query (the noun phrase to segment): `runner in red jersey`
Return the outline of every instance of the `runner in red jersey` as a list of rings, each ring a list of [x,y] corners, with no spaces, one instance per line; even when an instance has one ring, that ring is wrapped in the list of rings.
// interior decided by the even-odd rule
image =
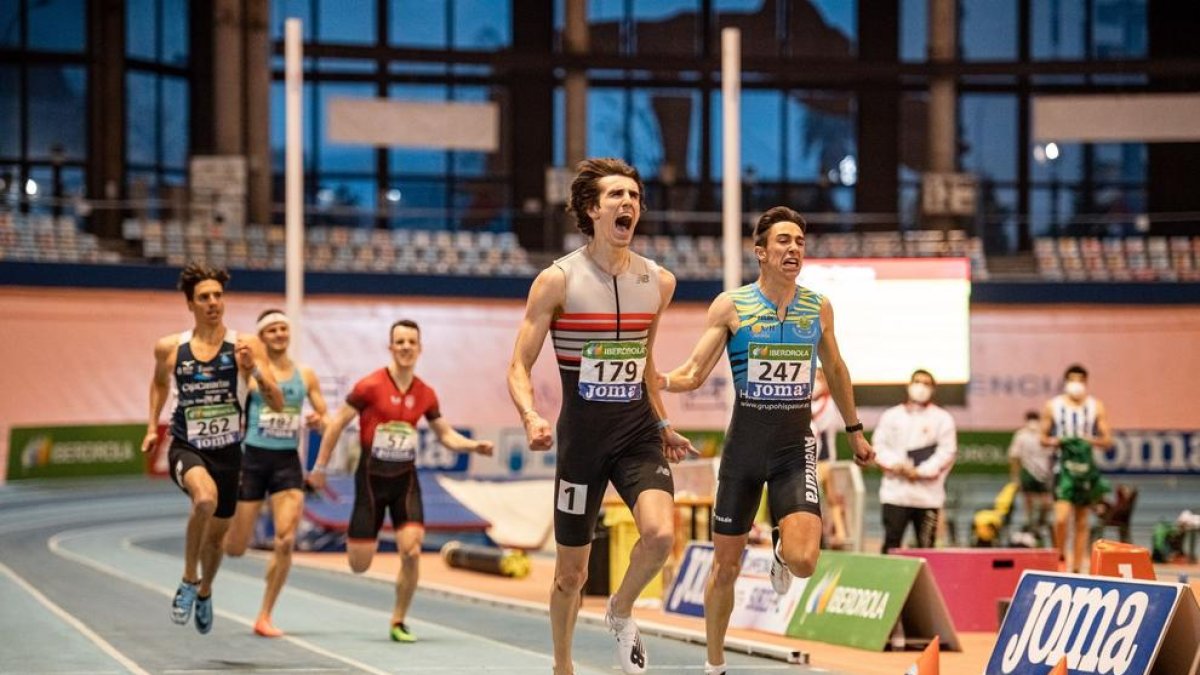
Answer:
[[[369,569],[377,548],[377,536],[386,513],[390,513],[401,563],[397,582],[390,634],[392,641],[413,642],[417,639],[404,622],[418,582],[421,546],[424,534],[423,508],[415,461],[418,445],[417,424],[423,416],[442,444],[452,451],[492,455],[492,441],[469,439],[458,433],[441,415],[435,391],[414,375],[415,363],[421,351],[420,330],[416,322],[401,320],[392,325],[390,348],[393,358],[392,362],[357,382],[343,405],[326,427],[317,460],[308,482],[317,488],[324,487],[327,464],[343,430],[355,417],[359,417],[361,452],[355,476],[355,501],[348,532],[347,548],[350,567],[357,574]]]

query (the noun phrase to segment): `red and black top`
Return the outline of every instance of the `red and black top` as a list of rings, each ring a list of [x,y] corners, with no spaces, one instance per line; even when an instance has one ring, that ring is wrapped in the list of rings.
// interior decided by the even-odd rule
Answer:
[[[416,425],[423,415],[429,423],[441,417],[437,397],[433,389],[415,375],[407,391],[401,391],[385,366],[358,381],[346,398],[346,403],[359,412],[361,453],[358,470],[373,474],[393,474],[412,469],[415,465],[417,442]]]

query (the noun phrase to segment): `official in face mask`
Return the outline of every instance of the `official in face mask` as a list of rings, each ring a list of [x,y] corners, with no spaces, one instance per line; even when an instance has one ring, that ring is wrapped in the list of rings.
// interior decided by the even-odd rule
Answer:
[[[1074,572],[1080,572],[1087,553],[1089,538],[1088,514],[1101,500],[1109,485],[1099,473],[1094,454],[1112,447],[1112,436],[1104,404],[1088,393],[1088,371],[1082,366],[1074,363],[1065,370],[1063,378],[1063,392],[1046,403],[1041,414],[1041,443],[1057,452],[1053,490],[1055,502],[1054,541],[1064,565],[1069,522],[1074,524],[1075,540],[1070,568]]]
[[[955,461],[957,449],[956,426],[949,413],[933,402],[936,386],[933,374],[919,368],[912,375],[907,390],[906,401],[885,411],[881,417],[872,438],[877,455],[876,461],[884,473],[880,488],[884,534],[883,553],[901,545],[909,524],[913,524],[919,548],[931,548],[935,545],[938,516],[945,500],[945,481]]]

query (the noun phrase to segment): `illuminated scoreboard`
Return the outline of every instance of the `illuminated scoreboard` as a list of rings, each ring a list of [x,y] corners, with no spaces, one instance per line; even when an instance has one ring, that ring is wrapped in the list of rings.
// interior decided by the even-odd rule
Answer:
[[[907,384],[912,371],[921,367],[933,373],[938,383],[940,401],[951,402],[962,397],[970,372],[970,261],[965,258],[912,258],[904,259],[808,259],[804,263],[798,283],[827,296],[833,305],[835,330],[841,352],[850,369],[857,390],[883,387],[894,404],[895,386]]]

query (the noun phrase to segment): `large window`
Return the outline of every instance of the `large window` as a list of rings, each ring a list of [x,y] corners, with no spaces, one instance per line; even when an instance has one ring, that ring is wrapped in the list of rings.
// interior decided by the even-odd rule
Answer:
[[[1137,215],[1146,212],[1146,181],[1148,166],[1148,147],[1142,143],[1108,143],[1104,144],[1058,143],[1034,145],[1030,158],[1031,166],[1030,222],[1034,235],[1084,234],[1096,236],[1129,234],[1135,232]]]
[[[282,41],[284,20],[295,16],[305,21],[305,38],[360,50],[365,58],[320,56],[307,58],[304,109],[308,200],[316,223],[430,228],[461,227],[509,227],[511,201],[505,148],[493,153],[402,147],[377,147],[329,141],[327,112],[331,100],[339,98],[386,98],[399,101],[447,102],[452,101],[503,101],[505,94],[489,65],[474,63],[470,54],[457,63],[455,53],[507,50],[512,44],[512,18],[509,0],[359,0],[349,3],[332,0],[283,0],[273,4],[271,35]],[[282,60],[276,57],[271,99],[271,140],[275,171],[282,171],[284,150]],[[282,200],[283,179],[277,174],[275,201]],[[418,49],[418,56],[402,60],[398,55]],[[386,51],[366,52],[375,48],[394,49],[395,57]]]
[[[24,5],[27,30],[26,45],[30,50],[50,52],[71,53],[83,53],[86,49],[85,20],[86,14],[86,0],[55,0],[51,2],[25,0]],[[19,4],[13,0],[6,0],[9,6]]]
[[[125,76],[125,143],[126,181],[131,198],[156,201],[168,199],[185,185],[190,151],[190,90],[187,67],[190,61],[189,24],[189,3],[185,0],[126,0],[126,50],[128,69]]]
[[[24,208],[37,212],[59,210],[65,200],[83,196],[84,168],[87,157],[87,123],[88,83],[86,63],[87,42],[85,29],[86,3],[82,0],[62,0],[50,3],[33,0],[11,0],[0,3],[0,46],[18,56],[0,62],[0,202],[21,202]]]
[[[741,102],[741,158],[744,198],[748,209],[757,210],[781,203],[788,203],[810,212],[848,211],[854,208],[853,187],[857,180],[854,97],[844,93],[801,90],[743,90]],[[712,109],[713,124],[711,173],[715,182],[723,177],[723,158],[721,93],[714,93]]]
[[[1147,57],[1148,44],[1147,0],[1031,0],[1031,45],[1032,57],[1037,60],[1138,59]]]
[[[977,61],[1012,61],[1018,58],[1017,2],[995,2],[991,0],[959,0],[959,25],[958,40],[959,52],[964,60]]]
[[[375,5],[375,0],[316,0],[317,5],[316,24],[317,40],[327,43],[352,44],[374,44],[377,40]]]
[[[131,59],[160,64],[183,66],[189,62],[188,4],[186,0],[126,0],[126,54]]]

